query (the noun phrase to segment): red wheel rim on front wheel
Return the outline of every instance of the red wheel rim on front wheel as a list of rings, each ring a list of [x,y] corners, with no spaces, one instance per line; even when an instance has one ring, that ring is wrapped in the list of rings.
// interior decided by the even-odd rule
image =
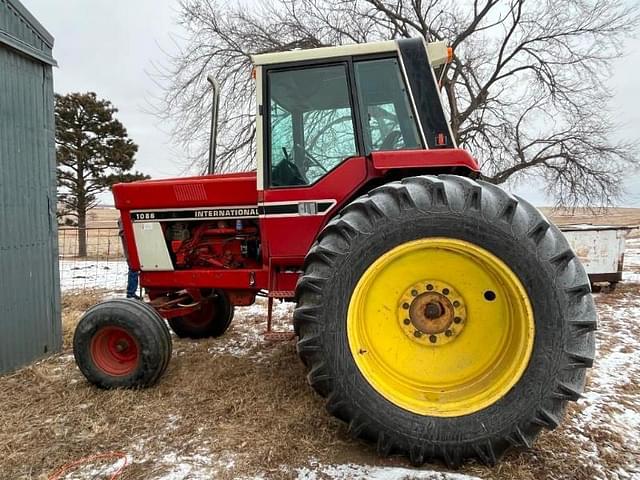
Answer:
[[[92,360],[97,367],[106,373],[113,376],[125,376],[133,372],[137,367],[139,360],[139,347],[138,343],[132,335],[126,330],[120,327],[110,326],[101,328],[92,339],[90,349]]]

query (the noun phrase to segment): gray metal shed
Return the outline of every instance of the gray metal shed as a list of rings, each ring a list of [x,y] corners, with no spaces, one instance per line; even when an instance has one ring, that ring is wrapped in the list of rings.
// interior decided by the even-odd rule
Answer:
[[[14,369],[35,359],[60,350],[61,344],[60,291],[58,272],[55,175],[54,108],[52,69],[56,64],[52,56],[53,38],[18,0],[0,0],[0,373]]]

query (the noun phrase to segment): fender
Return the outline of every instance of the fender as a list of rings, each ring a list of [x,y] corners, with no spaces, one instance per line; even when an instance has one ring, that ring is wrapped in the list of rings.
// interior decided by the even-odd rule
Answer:
[[[461,167],[475,174],[480,174],[480,168],[476,159],[470,153],[465,150],[457,148],[450,148],[446,149],[414,150],[380,151],[371,153],[370,156],[374,170],[382,172],[384,176],[389,170],[399,169],[431,169],[454,168]]]

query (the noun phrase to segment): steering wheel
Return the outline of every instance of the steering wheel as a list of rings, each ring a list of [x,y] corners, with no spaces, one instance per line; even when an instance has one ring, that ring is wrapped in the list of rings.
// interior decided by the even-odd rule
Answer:
[[[309,183],[296,166],[290,159],[290,157],[285,147],[282,147],[284,158],[272,169],[272,182],[274,186],[282,186],[305,185]]]
[[[401,137],[401,132],[398,130],[393,130],[388,134],[387,134],[380,146],[379,150],[389,150],[396,146],[397,142]]]
[[[304,152],[304,155],[309,162],[311,164],[321,169],[324,173],[328,173],[328,171],[317,159],[304,149],[299,146],[300,145],[295,145],[299,148]]]
[[[304,153],[306,158],[308,159],[311,164],[319,168],[325,173],[329,172],[328,171],[320,162],[309,153],[305,151]]]

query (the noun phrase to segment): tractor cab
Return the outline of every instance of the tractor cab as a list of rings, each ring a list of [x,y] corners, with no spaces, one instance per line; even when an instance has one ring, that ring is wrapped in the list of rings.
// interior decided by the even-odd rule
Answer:
[[[434,69],[443,67],[453,55],[444,42],[427,43],[421,38],[381,42],[256,55],[252,57],[256,81],[257,173],[256,180],[264,244],[272,265],[287,267],[300,264],[320,230],[334,214],[356,195],[388,180],[436,168],[445,171],[462,169],[471,174],[479,169],[467,152],[457,149],[442,103]]]
[[[450,51],[443,42],[426,43],[420,38],[352,45],[258,55],[254,56],[258,112],[257,118],[258,136],[258,190],[312,185],[348,159],[381,151],[416,150],[455,147],[455,142],[444,113],[434,70],[449,60]]]

